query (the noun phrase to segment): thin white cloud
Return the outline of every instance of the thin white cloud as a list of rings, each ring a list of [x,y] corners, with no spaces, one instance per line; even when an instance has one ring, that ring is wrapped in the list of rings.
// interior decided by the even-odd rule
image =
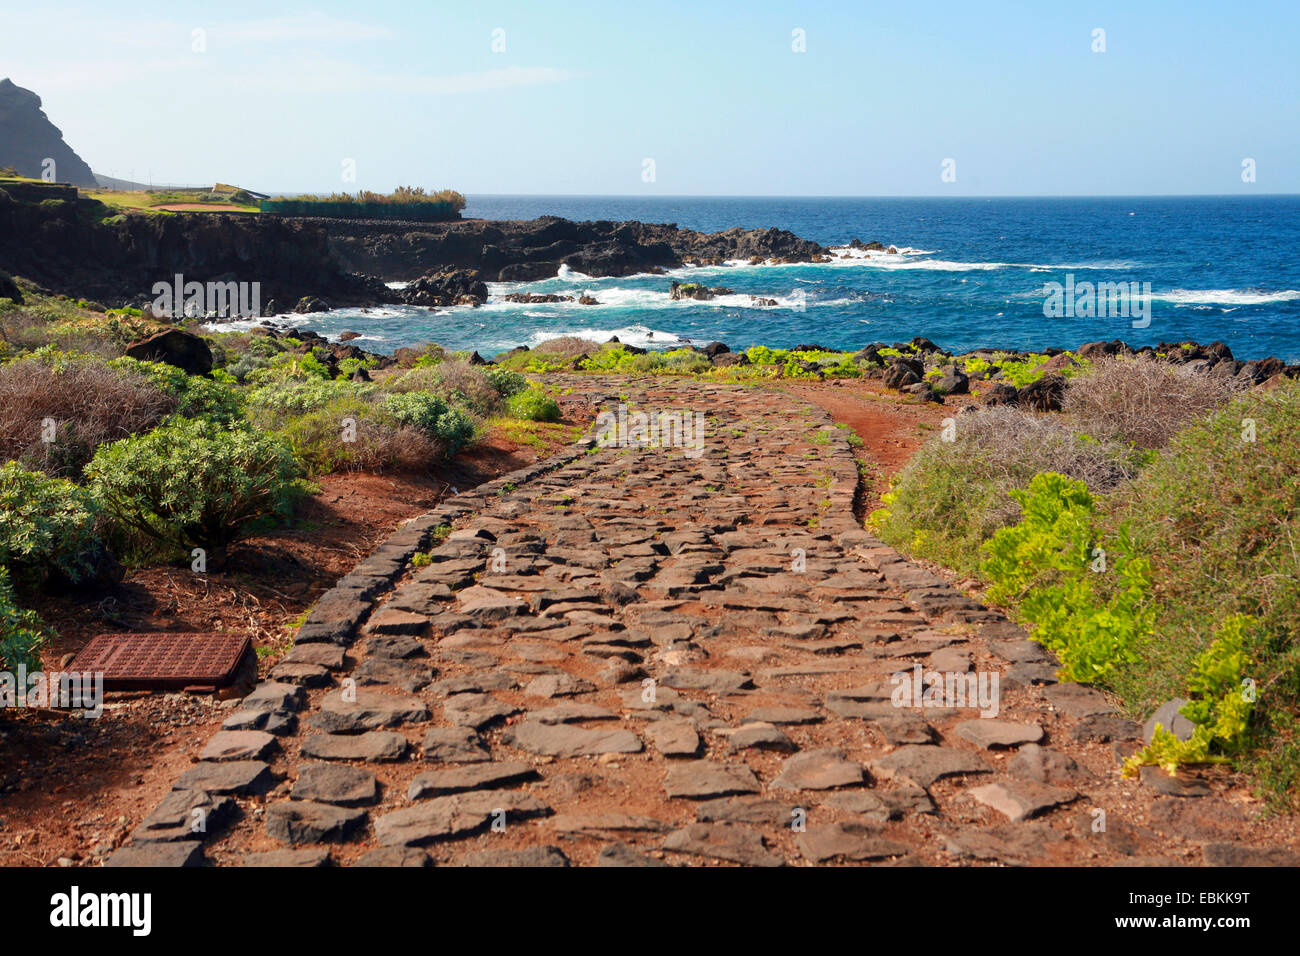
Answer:
[[[345,20],[315,12],[309,14],[232,23],[215,23],[209,30],[209,36],[231,42],[269,42],[310,40],[351,42],[393,37],[392,31],[385,27]]]
[[[239,72],[226,81],[231,88],[268,94],[381,93],[424,95],[456,95],[560,83],[579,78],[582,74],[559,68],[513,66],[501,69],[442,75],[374,72],[347,62],[306,57],[280,61],[261,70]]]

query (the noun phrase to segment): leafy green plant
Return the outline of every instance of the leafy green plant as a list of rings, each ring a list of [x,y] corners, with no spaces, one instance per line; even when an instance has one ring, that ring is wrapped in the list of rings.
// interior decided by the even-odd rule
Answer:
[[[418,391],[385,395],[384,406],[397,420],[421,429],[446,443],[449,455],[455,453],[471,439],[475,431],[475,424],[465,413],[451,406],[439,396],[430,392]]]
[[[512,370],[496,367],[489,367],[483,371],[488,381],[498,394],[504,398],[508,398],[524,390],[527,386],[527,380],[524,375]]]
[[[48,636],[48,630],[37,614],[17,606],[8,570],[0,565],[0,669],[14,672],[20,665],[30,671],[40,670],[39,648]]]
[[[155,387],[177,399],[176,413],[189,418],[204,417],[227,425],[243,418],[243,399],[238,390],[227,383],[188,374],[183,370],[165,363],[143,361],[127,357],[120,357],[109,362],[110,367],[138,374]]]
[[[287,517],[304,488],[300,479],[301,469],[285,443],[245,426],[228,429],[210,420],[176,418],[151,432],[102,446],[85,471],[93,493],[110,515],[124,527],[169,547],[201,547],[220,551],[245,534],[256,520],[271,516]]]
[[[507,402],[508,411],[512,417],[528,421],[558,421],[562,414],[557,403],[541,389],[531,388],[511,396]]]
[[[1121,666],[1135,661],[1135,646],[1151,632],[1156,614],[1149,600],[1149,562],[1134,555],[1128,535],[1122,534],[1112,555],[1095,547],[1093,498],[1084,483],[1053,472],[1034,476],[1027,490],[1010,492],[1024,513],[1018,525],[998,530],[982,549],[988,556],[980,571],[992,583],[988,595],[991,601],[1015,606],[1020,620],[1033,626],[1035,638],[1058,654],[1061,662],[1060,679],[1094,682]],[[1104,597],[1094,585],[1095,574],[1114,573],[1122,584]]]
[[[1173,774],[1180,765],[1226,761],[1244,745],[1257,693],[1247,677],[1247,665],[1252,663],[1247,646],[1249,633],[1257,622],[1250,616],[1237,614],[1224,621],[1211,645],[1196,658],[1186,684],[1191,699],[1180,711],[1194,724],[1190,739],[1180,741],[1169,729],[1158,726],[1149,745],[1124,761],[1124,775],[1133,776],[1142,765],[1158,765]]]
[[[23,583],[39,584],[54,570],[73,580],[80,580],[93,570],[95,556],[100,547],[95,531],[97,509],[90,495],[70,481],[25,470],[16,462],[11,461],[0,467],[0,566],[7,566]]]

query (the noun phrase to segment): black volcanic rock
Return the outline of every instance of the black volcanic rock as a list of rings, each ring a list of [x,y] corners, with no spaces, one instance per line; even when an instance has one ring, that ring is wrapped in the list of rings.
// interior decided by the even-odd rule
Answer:
[[[184,330],[172,328],[162,331],[126,346],[125,356],[145,361],[162,362],[179,368],[193,375],[205,375],[212,371],[213,357],[209,344],[202,338]]]
[[[11,166],[22,176],[41,179],[46,159],[53,160],[55,181],[90,186],[97,185],[90,167],[64,142],[61,131],[52,124],[42,109],[40,97],[34,92],[17,86],[9,79],[0,80],[0,167]]]
[[[457,268],[423,276],[413,282],[399,293],[400,299],[405,303],[422,306],[478,305],[487,300],[488,289],[476,270]]]

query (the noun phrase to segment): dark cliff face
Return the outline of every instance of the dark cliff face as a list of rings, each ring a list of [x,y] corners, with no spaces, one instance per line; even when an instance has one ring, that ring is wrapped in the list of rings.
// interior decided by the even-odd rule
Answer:
[[[764,258],[806,261],[826,251],[820,246],[781,229],[745,230],[738,228],[708,235],[666,224],[603,221],[573,222],[555,216],[526,221],[468,221],[440,224],[350,222],[323,220],[333,250],[347,269],[410,281],[440,267],[476,268],[488,280],[522,281],[553,277],[561,265],[591,276],[618,276],[678,266],[689,261]]]
[[[99,203],[84,199],[77,202],[18,202],[0,188],[0,269],[33,280],[60,293],[95,299],[110,305],[151,300],[155,282],[172,282],[178,272],[188,281],[259,282],[263,306],[273,300],[286,309],[304,295],[323,296],[333,304],[366,304],[393,299],[380,282],[345,272],[331,253],[324,229],[315,223],[266,217],[206,214],[134,215],[99,221],[105,210]]]
[[[305,296],[319,297],[332,306],[366,305],[403,300],[380,280],[409,280],[457,269],[474,270],[474,274],[454,277],[462,294],[482,299],[481,280],[527,281],[554,276],[562,265],[591,276],[617,276],[656,271],[692,262],[761,257],[803,262],[823,253],[822,247],[781,230],[741,230],[703,234],[666,225],[631,222],[574,222],[554,217],[518,222],[471,221],[443,224],[281,218],[273,216],[194,214],[107,216],[109,210],[93,200],[41,200],[42,186],[10,194],[0,187],[0,270],[27,277],[53,290],[114,305],[149,301],[156,282],[172,282],[178,272],[187,281],[260,282],[260,302],[285,311]]]
[[[96,182],[89,166],[64,142],[61,131],[51,123],[41,107],[41,100],[35,92],[16,86],[10,79],[0,80],[0,167],[13,166],[20,175],[36,178],[42,177],[45,160],[54,160],[54,180],[78,185],[95,186]]]

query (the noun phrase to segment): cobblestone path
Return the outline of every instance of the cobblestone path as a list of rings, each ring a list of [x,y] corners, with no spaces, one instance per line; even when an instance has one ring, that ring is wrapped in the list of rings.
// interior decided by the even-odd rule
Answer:
[[[872,538],[853,514],[858,468],[847,436],[820,411],[780,391],[672,380],[663,384],[582,378],[573,385],[629,412],[686,409],[704,416],[703,447],[576,447],[563,455],[453,498],[401,530],[318,604],[287,659],[232,714],[199,759],[109,865],[208,863],[224,865],[792,865],[858,863],[892,865],[1296,862],[1293,851],[1215,842],[1215,821],[1240,811],[1202,782],[1121,779],[1116,758],[1134,750],[1141,731],[1094,690],[1054,683],[1052,660],[1018,628]]]

